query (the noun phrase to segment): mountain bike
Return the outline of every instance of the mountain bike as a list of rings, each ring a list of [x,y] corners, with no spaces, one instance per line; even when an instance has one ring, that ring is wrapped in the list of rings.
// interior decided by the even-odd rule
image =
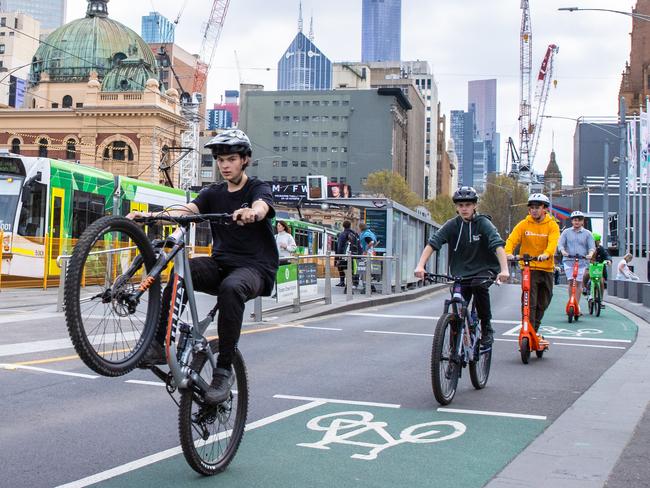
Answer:
[[[458,381],[462,374],[462,368],[469,366],[470,377],[472,385],[477,389],[481,389],[486,386],[490,371],[492,352],[492,346],[484,348],[480,347],[481,329],[477,315],[474,300],[469,303],[465,301],[462,295],[462,285],[488,285],[495,281],[494,276],[481,276],[469,278],[455,277],[437,274],[429,274],[436,279],[440,278],[449,280],[453,282],[450,288],[451,299],[445,300],[444,311],[436,325],[432,347],[431,364],[432,390],[436,399],[441,405],[448,405],[453,399],[456,392]]]
[[[601,293],[602,289],[601,286],[603,278],[603,272],[605,265],[604,261],[603,263],[591,263],[589,267],[590,291],[588,301],[589,311],[590,315],[596,314],[596,316],[600,316],[602,305],[602,297]]]
[[[537,357],[542,358],[545,351],[548,350],[549,343],[536,333],[534,328],[530,323],[530,280],[531,274],[530,265],[531,261],[536,261],[539,256],[532,256],[525,254],[522,256],[518,256],[513,260],[523,262],[522,271],[522,325],[519,334],[518,340],[520,355],[523,363],[528,364],[531,355],[531,351],[535,351]]]
[[[586,256],[576,255],[565,256],[574,260],[572,271],[572,278],[569,283],[569,288],[570,292],[569,299],[566,306],[566,313],[568,318],[568,322],[571,323],[575,320],[577,322],[580,315],[581,315],[578,298],[576,295],[577,285],[577,279],[579,272],[580,259],[584,259]]]
[[[108,216],[98,219],[85,230],[74,249],[68,267],[64,293],[66,323],[75,349],[84,363],[96,373],[112,377],[124,375],[138,366],[152,343],[159,320],[161,301],[161,278],[172,261],[174,266],[170,279],[173,288],[164,346],[169,372],[152,365],[151,369],[166,385],[167,391],[179,408],[179,431],[182,450],[189,465],[201,475],[212,475],[223,471],[233,459],[243,436],[248,406],[248,384],[245,363],[238,349],[233,359],[234,383],[228,399],[217,405],[210,405],[203,398],[209,388],[219,347],[217,340],[208,340],[204,334],[217,313],[216,305],[203,320],[199,320],[190,270],[187,243],[192,223],[209,222],[214,225],[234,224],[230,214],[196,214],[176,217],[164,216],[136,218],[137,222],[150,225],[166,222],[179,226],[165,239],[151,242],[136,222],[120,216]]]

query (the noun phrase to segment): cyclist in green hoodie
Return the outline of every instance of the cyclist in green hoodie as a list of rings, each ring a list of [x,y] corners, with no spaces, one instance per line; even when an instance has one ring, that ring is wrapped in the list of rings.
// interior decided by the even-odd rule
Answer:
[[[423,279],[425,274],[424,266],[434,251],[438,251],[444,244],[449,244],[449,269],[451,275],[466,278],[477,276],[496,275],[497,282],[505,282],[509,277],[507,258],[504,248],[505,243],[488,217],[476,212],[478,197],[476,190],[468,186],[462,186],[454,193],[453,198],[458,216],[447,221],[429,240],[422,253],[415,271],[416,278]],[[491,309],[488,285],[482,283],[463,286],[463,297],[468,302],[473,295],[477,309],[477,315],[480,320],[482,333],[481,346],[486,347],[493,343],[493,330],[491,326]]]

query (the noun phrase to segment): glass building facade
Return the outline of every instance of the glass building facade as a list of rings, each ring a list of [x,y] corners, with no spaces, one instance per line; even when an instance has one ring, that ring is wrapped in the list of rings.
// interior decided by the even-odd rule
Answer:
[[[500,155],[499,151],[500,145],[500,135],[496,132],[497,110],[497,79],[488,79],[486,80],[474,80],[468,82],[468,108],[474,111],[475,115],[475,139],[485,141],[488,148],[487,163],[487,173],[493,173],[499,170],[499,164]]]
[[[301,32],[299,32],[281,58],[278,63],[278,69],[277,90],[330,90],[332,85],[332,63],[315,45],[312,41]]]
[[[65,23],[67,0],[3,0],[4,7],[7,12],[22,12],[40,21],[41,25],[41,30],[46,30],[58,28]]]
[[[142,16],[141,33],[143,39],[148,43],[173,43],[175,35],[175,24],[168,19],[157,12],[150,12],[149,16]]]
[[[362,7],[362,62],[395,61],[400,61],[401,55],[401,0],[363,0]]]

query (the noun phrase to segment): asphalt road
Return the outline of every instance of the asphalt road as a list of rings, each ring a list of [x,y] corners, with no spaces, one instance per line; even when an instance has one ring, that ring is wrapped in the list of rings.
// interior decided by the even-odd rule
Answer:
[[[251,398],[249,423],[280,413],[279,420],[246,433],[236,460],[217,480],[224,486],[407,486],[483,486],[585,392],[631,345],[637,330],[631,322],[608,307],[600,318],[585,317],[570,327],[562,315],[565,292],[559,287],[544,325],[550,327],[551,349],[541,360],[532,357],[529,365],[522,365],[517,348],[515,330],[519,315],[519,288],[509,285],[492,291],[495,341],[490,379],[484,391],[473,390],[465,370],[450,411],[441,411],[431,392],[430,355],[435,318],[441,314],[445,292],[415,301],[290,324],[247,325],[239,345],[248,365]],[[151,373],[139,370],[119,379],[98,377],[75,357],[59,315],[10,312],[0,319],[0,357],[1,413],[0,423],[2,486],[39,488],[64,485],[178,446],[177,409]],[[108,479],[97,486],[195,486],[218,481],[199,477],[176,455]],[[324,444],[323,430],[308,427],[318,417],[323,426],[337,416],[359,425],[372,426],[377,441],[358,436],[347,444],[333,431],[335,441]],[[423,426],[422,443],[405,434],[413,426]],[[312,402],[315,406],[292,416],[286,412]],[[365,411],[370,417],[357,423]]]

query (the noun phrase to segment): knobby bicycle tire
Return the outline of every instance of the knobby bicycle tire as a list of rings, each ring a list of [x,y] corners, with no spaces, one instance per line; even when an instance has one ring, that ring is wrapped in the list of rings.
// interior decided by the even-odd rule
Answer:
[[[600,317],[602,306],[602,300],[600,288],[599,288],[596,293],[595,310],[597,318],[598,317]]]
[[[460,336],[460,333],[453,333],[453,323],[456,317],[452,314],[444,314],[439,319],[436,325],[432,347],[431,362],[431,371],[432,387],[435,399],[442,405],[448,405],[453,399],[455,395],[461,366],[458,362],[451,362],[451,351],[453,351],[459,338],[452,335]],[[445,343],[449,344],[445,351]]]
[[[476,348],[475,355],[478,359],[470,362],[469,367],[470,379],[472,384],[475,389],[483,389],[487,384],[491,366],[492,346],[491,346],[485,350],[481,350],[480,341],[478,341],[475,347]]]
[[[68,332],[77,353],[86,365],[99,374],[112,377],[126,374],[138,365],[152,342],[159,319],[161,294],[159,278],[153,281],[143,296],[147,298],[139,303],[146,308],[145,320],[139,315],[128,312],[123,304],[118,304],[115,298],[111,298],[114,289],[131,290],[138,286],[129,279],[116,284],[123,275],[117,275],[117,271],[122,263],[121,258],[141,255],[146,272],[153,268],[156,258],[151,243],[140,227],[131,220],[118,216],[105,216],[92,223],[84,232],[74,248],[67,270],[64,291],[65,316]],[[94,253],[95,246],[109,250],[113,241],[104,238],[114,233],[120,244],[126,238],[131,245],[122,254]],[[100,261],[108,261],[102,277]],[[113,345],[97,342],[113,337]],[[82,301],[91,305],[87,311],[82,309]],[[93,295],[99,288],[105,299],[97,294]],[[99,304],[105,307],[103,316]],[[89,296],[82,298],[82,291]],[[88,294],[94,283],[94,291]],[[132,264],[130,259],[124,264]],[[124,318],[124,330],[121,326]]]
[[[184,456],[189,465],[197,472],[206,476],[215,475],[225,470],[235,456],[243,437],[248,407],[248,383],[246,367],[241,353],[237,349],[232,362],[235,378],[230,399],[216,406],[205,405],[200,394],[191,388],[183,390],[181,394],[179,413],[179,428],[180,440]],[[191,364],[191,369],[202,375],[209,385],[211,377],[211,366],[204,372],[208,357],[204,352],[195,356]],[[218,340],[209,341],[211,349],[216,354],[218,350]]]

